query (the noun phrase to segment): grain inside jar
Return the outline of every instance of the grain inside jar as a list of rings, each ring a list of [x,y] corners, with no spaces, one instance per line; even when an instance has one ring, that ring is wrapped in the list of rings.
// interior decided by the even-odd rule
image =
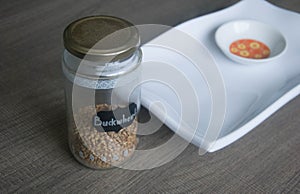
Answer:
[[[109,168],[117,165],[125,161],[132,155],[136,147],[137,143],[137,139],[136,135],[137,131],[137,117],[133,120],[132,124],[122,129],[117,133],[113,131],[109,132],[99,132],[92,124],[90,119],[94,112],[105,111],[112,111],[118,106],[113,106],[105,104],[100,104],[95,107],[89,106],[83,108],[79,110],[77,115],[75,115],[77,121],[80,121],[74,129],[72,145],[71,146],[76,157],[80,162],[95,168]]]

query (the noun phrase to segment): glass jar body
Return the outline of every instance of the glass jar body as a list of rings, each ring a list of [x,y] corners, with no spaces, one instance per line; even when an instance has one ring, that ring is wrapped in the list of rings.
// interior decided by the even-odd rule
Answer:
[[[126,60],[102,64],[97,62],[78,58],[70,53],[65,49],[62,64],[63,70],[65,77],[65,94],[67,109],[68,141],[71,152],[78,161],[88,167],[95,169],[106,169],[121,164],[130,158],[136,148],[137,142],[137,115],[140,109],[140,89],[139,85],[141,67],[140,66],[142,54],[139,48],[131,57]]]

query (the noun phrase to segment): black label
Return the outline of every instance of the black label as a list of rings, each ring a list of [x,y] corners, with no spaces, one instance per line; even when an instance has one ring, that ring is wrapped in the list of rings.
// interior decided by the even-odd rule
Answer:
[[[93,118],[93,124],[95,128],[99,131],[104,132],[102,131],[108,132],[115,131],[113,132],[118,132],[123,128],[127,127],[132,124],[132,123],[136,116],[137,112],[137,106],[135,103],[131,103],[128,107],[122,108],[118,108],[114,110],[110,111],[99,111]]]

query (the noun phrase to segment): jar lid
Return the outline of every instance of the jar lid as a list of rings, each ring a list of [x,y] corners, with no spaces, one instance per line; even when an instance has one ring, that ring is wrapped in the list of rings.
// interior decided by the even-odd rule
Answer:
[[[107,62],[117,61],[125,59],[131,56],[138,48],[140,44],[140,39],[139,35],[138,30],[133,24],[127,21],[117,17],[100,15],[98,16],[91,16],[79,19],[75,21],[68,25],[64,32],[63,36],[65,48],[72,54],[80,58],[87,56],[93,59],[99,60]]]

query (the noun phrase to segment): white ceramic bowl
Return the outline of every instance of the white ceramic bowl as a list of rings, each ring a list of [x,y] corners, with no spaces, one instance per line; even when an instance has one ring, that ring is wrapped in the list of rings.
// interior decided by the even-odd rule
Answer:
[[[224,53],[227,56],[231,59],[239,63],[246,64],[252,64],[259,63],[268,62],[277,58],[284,53],[287,47],[287,42],[283,35],[277,30],[271,26],[267,24],[258,21],[252,20],[236,20],[224,24],[220,26],[217,30],[215,34],[215,38],[216,42],[219,47]],[[231,53],[230,50],[230,45],[234,42],[241,39],[251,39],[259,41],[265,44],[270,50],[270,55],[268,58],[260,59],[255,59],[242,57]]]

